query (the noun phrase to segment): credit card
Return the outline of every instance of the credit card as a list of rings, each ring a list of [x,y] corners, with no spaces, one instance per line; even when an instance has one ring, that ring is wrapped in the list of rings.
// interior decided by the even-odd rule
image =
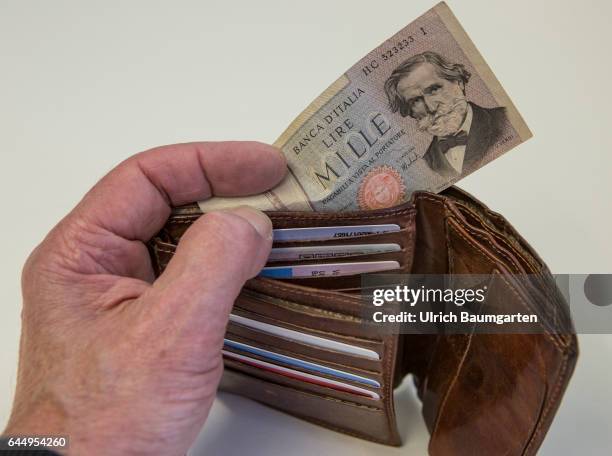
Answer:
[[[376,351],[366,348],[306,333],[248,318],[240,315],[230,314],[229,320],[233,322],[251,329],[292,341],[345,354],[361,357],[374,360],[379,360],[380,356]]]
[[[257,359],[234,353],[226,350],[222,350],[223,356],[263,370],[271,372],[290,378],[348,393],[370,398],[376,400],[380,399],[379,394],[361,387],[329,379],[315,375],[276,365]]]
[[[269,361],[282,363],[293,367],[335,377],[344,380],[348,380],[378,388],[380,388],[380,383],[376,380],[361,376],[348,372],[335,369],[319,364],[314,363],[296,358],[269,351],[264,349],[228,339],[224,339],[224,346],[259,356]]]
[[[264,267],[259,274],[260,277],[279,279],[306,278],[327,277],[344,276],[361,274],[399,269],[399,263],[396,261],[378,261],[374,262],[365,262],[314,264],[303,265],[275,266]]]
[[[302,241],[312,241],[336,239],[350,238],[373,234],[379,234],[391,232],[396,232],[400,230],[400,226],[396,224],[382,224],[378,225],[365,225],[343,226],[321,227],[292,228],[276,229],[273,230],[273,242]]]
[[[267,262],[294,261],[299,261],[324,259],[350,257],[352,256],[376,254],[401,251],[400,244],[390,243],[383,243],[381,244],[366,244],[344,245],[301,246],[299,247],[278,247],[272,248],[271,253]]]

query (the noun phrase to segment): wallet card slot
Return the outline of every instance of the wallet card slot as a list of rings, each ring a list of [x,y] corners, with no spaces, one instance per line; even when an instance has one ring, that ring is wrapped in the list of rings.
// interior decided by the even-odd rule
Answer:
[[[267,383],[281,386],[320,397],[339,400],[348,405],[365,405],[377,409],[381,408],[381,396],[378,391],[379,398],[375,399],[334,389],[313,383],[309,383],[293,378],[273,372],[264,370],[236,360],[224,357],[224,363],[225,367],[241,373],[245,375]]]
[[[377,334],[372,332],[372,327],[358,315],[351,315],[339,312],[322,309],[285,299],[268,297],[259,299],[258,295],[243,292],[238,299],[234,308],[234,313],[243,314],[248,318],[254,318],[275,325],[285,326],[301,332],[316,334],[326,338],[335,339],[351,344],[355,344],[378,352],[382,349],[383,339]]]
[[[337,264],[347,263],[366,262],[395,261],[400,265],[396,268],[378,272],[371,272],[367,274],[370,276],[377,274],[403,274],[410,273],[412,268],[413,254],[413,250],[402,249],[401,251],[361,256],[360,258],[353,257],[329,260],[314,260],[295,262],[271,263],[268,265],[281,267],[293,264],[305,265],[312,264],[328,264],[332,263]],[[282,282],[316,289],[331,290],[340,290],[361,288],[362,278],[364,274],[359,273],[351,275],[320,276],[278,279]]]
[[[384,342],[365,339],[355,336],[342,335],[333,330],[339,327],[333,321],[313,320],[294,315],[289,315],[285,312],[279,312],[279,316],[271,316],[269,311],[264,314],[255,313],[234,307],[233,315],[228,325],[228,329],[235,332],[234,328],[241,327],[247,329],[249,333],[260,334],[275,338],[277,340],[288,341],[301,346],[311,347],[315,350],[324,350],[332,354],[341,354],[356,359],[362,359],[371,361],[375,363],[380,363],[384,348]],[[290,334],[275,333],[248,324],[248,320],[263,323],[276,329],[286,329],[300,337],[294,337]],[[312,324],[316,324],[316,329],[312,329]],[[238,319],[247,319],[246,323]]]
[[[354,345],[334,339],[297,330],[275,324],[266,323],[260,319],[251,319],[233,312],[230,316],[229,323],[234,325],[243,326],[252,330],[287,340],[322,349],[376,361],[380,361],[380,355],[377,351],[358,345]]]
[[[401,267],[406,253],[404,249],[400,251],[349,256],[338,258],[319,259],[292,261],[280,261],[266,264],[266,265],[280,267],[294,265],[296,264],[303,265],[337,263],[339,264],[344,263],[386,261],[397,261]]]
[[[278,280],[259,277],[250,280],[245,285],[237,301],[240,302],[245,296],[263,303],[271,302],[282,307],[296,305],[322,313],[329,312],[349,317],[357,317],[359,321],[370,304],[357,295],[340,293],[332,290],[320,289],[315,287],[298,285],[286,280]],[[367,339],[382,339],[375,336],[371,337],[368,334]],[[361,286],[360,282],[357,286]]]
[[[283,282],[296,285],[318,289],[341,292],[348,289],[349,290],[361,289],[362,283],[362,277],[361,273],[356,275],[343,276],[321,277],[297,278],[287,279],[283,279]],[[368,276],[373,276],[379,274],[400,274],[405,273],[404,268],[400,267],[400,268],[392,270],[374,273],[369,273]]]
[[[412,227],[404,227],[397,231],[384,233],[378,233],[366,234],[358,236],[321,240],[304,240],[282,241],[275,241],[273,244],[274,247],[289,247],[312,246],[324,246],[338,244],[354,244],[397,243],[403,248],[407,247],[407,241],[412,230]]]
[[[272,221],[275,228],[298,228],[321,227],[363,225],[396,224],[403,228],[413,224],[416,210],[413,202],[408,202],[399,206],[377,210],[372,210],[353,212],[284,212],[272,211],[266,213]]]
[[[373,380],[378,383],[378,388],[383,384],[382,371],[382,361],[369,360],[329,350],[311,347],[307,345],[285,340],[259,332],[237,325],[229,325],[226,335],[227,339],[290,357],[297,358],[306,362],[313,363]],[[368,382],[372,386],[376,386],[373,382]]]
[[[338,382],[345,385],[362,389],[371,393],[380,394],[382,383],[381,374],[359,371],[346,366],[328,364],[316,359],[307,359],[302,355],[286,352],[275,347],[264,346],[260,343],[242,339],[233,334],[226,336],[223,351],[226,355],[239,355],[251,360],[258,361],[304,374],[311,375],[326,380]]]

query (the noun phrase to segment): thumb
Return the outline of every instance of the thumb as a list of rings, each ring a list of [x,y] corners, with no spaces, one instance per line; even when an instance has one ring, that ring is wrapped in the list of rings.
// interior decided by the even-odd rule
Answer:
[[[245,281],[257,275],[266,262],[272,245],[272,225],[270,219],[263,213],[247,206],[242,206],[230,210],[210,212],[199,218],[183,235],[174,256],[163,273],[148,292],[150,304],[154,306],[156,317],[168,323],[186,336],[194,333],[200,336],[207,334],[206,343],[216,345],[221,343],[230,310]]]

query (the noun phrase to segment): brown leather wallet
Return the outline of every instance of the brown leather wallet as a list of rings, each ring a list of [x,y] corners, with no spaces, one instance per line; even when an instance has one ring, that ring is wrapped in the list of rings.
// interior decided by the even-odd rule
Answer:
[[[507,309],[533,313],[539,317],[539,331],[531,334],[434,333],[428,334],[370,334],[360,322],[364,304],[359,295],[360,276],[278,280],[255,278],[246,283],[234,306],[233,314],[376,351],[379,360],[317,347],[258,331],[234,322],[228,324],[227,333],[234,340],[371,378],[380,383],[378,400],[303,382],[226,358],[221,388],[250,398],[320,425],[361,438],[389,445],[400,445],[392,392],[407,374],[412,374],[423,406],[422,413],[431,435],[429,450],[430,455],[530,455],[536,453],[554,417],[577,360],[578,347],[568,308],[549,271],[537,255],[504,218],[458,188],[449,188],[441,194],[417,192],[409,202],[395,208],[347,213],[269,212],[275,228],[390,223],[399,224],[401,231],[374,235],[342,242],[391,242],[400,244],[402,251],[380,254],[376,258],[399,261],[400,273],[423,274],[527,274],[534,279],[535,286],[523,287],[506,280],[507,289],[492,304]],[[172,257],[180,237],[201,212],[196,204],[175,208],[165,227],[149,244],[157,273],[161,273]]]

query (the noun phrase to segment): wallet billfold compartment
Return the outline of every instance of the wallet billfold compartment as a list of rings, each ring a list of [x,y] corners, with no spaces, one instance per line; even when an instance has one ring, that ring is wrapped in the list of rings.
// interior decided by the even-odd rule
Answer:
[[[411,373],[422,403],[422,413],[431,436],[428,451],[433,455],[532,455],[537,451],[554,417],[577,360],[578,348],[569,310],[548,269],[533,250],[500,214],[493,212],[466,193],[452,186],[441,194],[417,192],[402,206],[377,210],[337,213],[297,212],[268,212],[275,228],[315,227],[365,224],[398,224],[400,231],[344,239],[341,243],[397,243],[401,250],[367,256],[367,260],[393,260],[399,263],[401,274],[470,274],[499,275],[504,288],[496,294],[496,300],[485,304],[507,311],[538,315],[538,332],[517,334],[445,333],[443,326],[427,334],[382,334],[363,324],[364,309],[360,276],[322,277],[281,280],[257,277],[247,282],[236,301],[226,335],[234,341],[345,372],[357,377],[366,377],[378,386],[351,383],[369,393],[360,395],[314,382],[307,382],[242,362],[231,356],[224,358],[225,368],[220,389],[243,396],[336,431],[388,445],[401,445],[393,401],[393,390]],[[183,233],[202,214],[197,204],[174,208],[168,222],[149,244],[156,272],[160,274],[171,259]],[[360,348],[375,356],[346,352],[259,330],[243,321],[253,321]],[[512,276],[522,274],[531,277],[529,285],[513,282]],[[297,241],[286,245],[327,244],[334,241]]]

